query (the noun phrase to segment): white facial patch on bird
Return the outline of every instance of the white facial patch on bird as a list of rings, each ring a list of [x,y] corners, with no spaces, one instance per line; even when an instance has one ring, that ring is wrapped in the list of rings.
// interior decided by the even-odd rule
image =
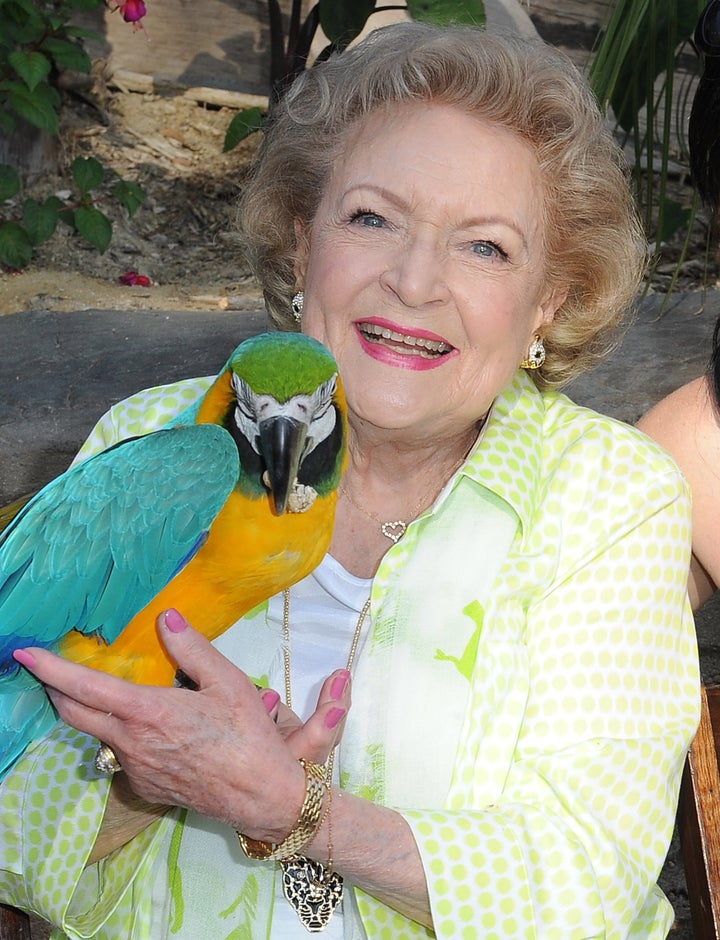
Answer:
[[[255,394],[248,384],[233,373],[232,384],[236,395],[237,403],[234,416],[237,426],[256,452],[260,453],[258,445],[259,437],[258,427],[263,422],[279,417],[285,417],[307,427],[307,434],[303,454],[303,458],[314,449],[333,432],[336,422],[336,414],[332,399],[338,382],[336,374],[310,394],[299,394],[282,403],[278,402],[273,396],[265,394]]]

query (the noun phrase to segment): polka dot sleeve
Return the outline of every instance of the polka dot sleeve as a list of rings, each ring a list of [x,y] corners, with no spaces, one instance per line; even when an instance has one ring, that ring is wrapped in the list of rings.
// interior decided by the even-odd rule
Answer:
[[[698,720],[698,680],[694,634],[684,589],[688,547],[688,501],[683,495],[601,548],[529,610],[524,648],[527,655],[528,693],[515,753],[497,801],[486,808],[429,810],[400,810],[413,831],[425,869],[437,937],[556,940],[572,938],[664,938],[673,921],[672,909],[655,885],[671,836],[684,757]],[[370,937],[423,936],[408,923],[391,926],[372,898],[361,897],[360,905]]]
[[[120,900],[128,889],[146,857],[159,823],[153,824],[127,846],[97,864],[85,868],[102,820],[110,784],[110,777],[98,775],[93,766],[97,740],[59,722],[47,737],[30,749],[4,780],[0,793],[0,896],[4,902],[36,913],[48,922],[62,926],[68,937],[93,936],[104,922],[114,917]]]
[[[150,388],[135,394],[111,407],[96,424],[76,457],[76,463],[122,440],[148,433],[166,425],[181,412],[194,405],[212,382],[212,377],[203,377]]]

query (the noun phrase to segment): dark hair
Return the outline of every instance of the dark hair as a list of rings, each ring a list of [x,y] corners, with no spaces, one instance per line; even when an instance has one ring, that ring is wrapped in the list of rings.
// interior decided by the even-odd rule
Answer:
[[[691,108],[688,132],[689,162],[693,181],[703,202],[710,210],[713,217],[717,217],[720,206],[720,0],[710,0],[697,21],[692,43],[703,61],[703,69]],[[712,384],[715,407],[720,410],[720,317],[713,332],[711,357],[707,369],[707,374]]]
[[[692,103],[688,129],[689,162],[693,181],[701,198],[715,216],[720,208],[720,0],[711,0],[699,17],[695,30],[693,44],[703,60],[703,70]]]
[[[713,391],[715,407],[720,413],[720,318],[718,318],[715,325],[712,342],[712,351],[707,371],[707,375],[711,382]]]

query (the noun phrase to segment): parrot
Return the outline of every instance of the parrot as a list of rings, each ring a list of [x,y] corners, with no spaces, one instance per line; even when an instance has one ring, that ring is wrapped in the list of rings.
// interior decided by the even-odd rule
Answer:
[[[347,407],[335,359],[321,343],[301,333],[279,332],[258,334],[241,343],[201,399],[163,428],[120,442],[73,466],[41,489],[0,533],[0,780],[34,740],[46,734],[57,718],[41,684],[13,660],[13,650],[29,645],[48,648],[71,660],[141,684],[173,685],[176,669],[157,636],[156,617],[173,606],[212,641],[265,599],[301,580],[317,566],[330,545],[339,483],[347,460]]]

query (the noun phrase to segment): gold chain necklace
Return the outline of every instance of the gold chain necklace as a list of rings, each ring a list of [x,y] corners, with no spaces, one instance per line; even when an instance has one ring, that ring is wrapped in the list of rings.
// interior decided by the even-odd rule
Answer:
[[[331,815],[328,810],[328,866],[303,856],[281,861],[283,891],[286,898],[297,914],[304,927],[310,932],[319,932],[325,929],[342,898],[343,890],[343,877],[332,869]],[[287,707],[292,709],[290,633],[290,593],[287,588],[283,593],[283,643],[285,694]],[[348,673],[352,670],[363,625],[370,607],[369,597],[361,610],[355,629],[346,666]],[[326,780],[328,789],[332,784],[334,750],[330,755],[326,764]]]
[[[379,524],[381,533],[395,544],[401,540],[406,532],[409,521],[412,521],[423,505],[427,503],[427,497],[423,497],[413,508],[410,512],[408,522],[400,519],[389,521],[382,521],[378,516],[366,509],[355,501],[348,491],[340,484],[339,489],[353,506],[370,519]]]
[[[435,501],[432,497],[424,496],[416,503],[410,511],[407,522],[401,519],[384,521],[355,501],[344,485],[340,483],[339,490],[353,506],[368,518],[379,524],[381,533],[395,544],[401,540],[405,534],[409,523],[414,520],[421,509]],[[450,480],[466,460],[467,454],[465,453],[453,467],[446,479]],[[442,489],[446,484],[446,480],[439,489]]]

